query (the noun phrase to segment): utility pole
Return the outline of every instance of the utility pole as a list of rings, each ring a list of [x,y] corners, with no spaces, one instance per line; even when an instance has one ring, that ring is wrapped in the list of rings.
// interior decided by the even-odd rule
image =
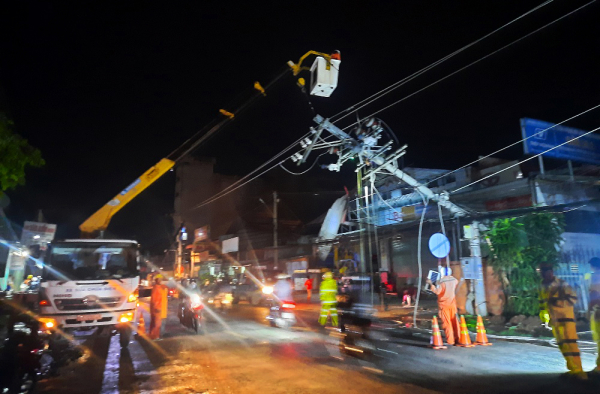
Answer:
[[[277,209],[278,205],[278,196],[276,190],[273,193],[273,234],[274,256],[274,269],[278,269],[278,213]]]
[[[365,235],[363,230],[365,226],[362,219],[361,210],[362,203],[361,202],[363,189],[362,188],[363,183],[362,180],[362,169],[357,172],[357,191],[356,208],[357,220],[359,228],[360,240],[360,272],[366,273],[366,260],[365,239]]]
[[[178,244],[176,262],[176,271],[174,275],[175,277],[179,277],[178,276],[181,271],[183,254],[182,242],[181,238],[181,234],[178,234],[178,238],[177,240]]]

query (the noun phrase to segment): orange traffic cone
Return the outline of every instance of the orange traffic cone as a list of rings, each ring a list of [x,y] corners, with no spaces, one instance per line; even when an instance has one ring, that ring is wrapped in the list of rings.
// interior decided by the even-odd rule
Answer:
[[[468,330],[464,316],[465,315],[461,315],[460,324],[460,331],[459,340],[457,346],[464,347],[474,347],[474,345],[472,344]]]
[[[483,323],[482,318],[479,314],[478,316],[477,323],[477,329],[476,327],[477,333],[475,345],[485,346],[491,346],[492,344],[488,341],[486,331]]]
[[[145,325],[143,314],[143,313],[140,309],[139,314],[140,312],[137,329],[138,335],[144,335],[146,334]]]
[[[430,342],[430,346],[434,349],[437,350],[444,349],[448,349],[446,348],[448,347],[444,346],[437,318],[437,316],[434,316],[432,322],[432,334]]]

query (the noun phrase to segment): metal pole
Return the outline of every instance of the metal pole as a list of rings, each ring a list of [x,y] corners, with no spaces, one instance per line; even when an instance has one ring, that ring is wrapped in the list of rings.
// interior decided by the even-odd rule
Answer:
[[[274,269],[278,269],[278,213],[277,209],[278,203],[278,198],[277,193],[275,190],[273,193],[273,229],[274,233],[273,236],[274,242],[273,240],[274,246]]]
[[[379,271],[381,271],[382,263],[382,258],[379,241],[378,237],[377,213],[375,207],[374,200],[375,192],[375,188],[374,183],[375,177],[374,174],[371,178],[371,202],[372,216],[374,221],[372,224],[374,232],[375,246],[375,251],[379,265]],[[383,302],[383,297],[386,295],[382,295],[381,299]],[[388,273],[388,282],[389,280],[389,271]]]
[[[543,159],[541,155],[539,156],[538,157],[539,166],[540,170],[540,174],[543,175],[545,174]]]
[[[12,262],[12,257],[13,253],[9,246],[6,264],[5,269],[3,285],[3,289],[6,291],[8,285],[8,281],[10,270],[10,266]]]
[[[365,206],[366,222],[368,245],[368,254],[369,270],[368,270],[370,278],[371,300],[371,306],[375,305],[374,304],[374,280],[372,258],[372,247],[371,232],[370,215],[369,192],[368,186],[365,186]],[[371,205],[372,203],[372,196],[371,198]],[[371,195],[373,192],[371,190]]]
[[[360,209],[361,209],[361,205],[360,201],[362,196],[362,170],[357,171],[357,189],[358,197],[356,201],[357,205],[357,220],[359,225],[360,235],[360,254],[361,258],[360,265],[360,270],[362,273],[366,273],[366,256],[364,242],[364,230],[363,232],[364,224],[362,223]]]
[[[177,277],[181,271],[182,263],[182,259],[183,255],[182,250],[183,246],[181,238],[181,230],[178,234],[178,238],[177,240],[178,244],[177,255],[177,262],[176,266],[177,266],[175,275],[173,276]]]

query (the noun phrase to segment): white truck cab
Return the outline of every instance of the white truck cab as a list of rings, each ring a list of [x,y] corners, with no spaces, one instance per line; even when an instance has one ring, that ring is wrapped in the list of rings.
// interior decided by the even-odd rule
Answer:
[[[54,320],[57,327],[64,331],[109,326],[116,328],[120,335],[120,345],[127,348],[132,332],[131,325],[134,319],[138,298],[138,288],[140,280],[137,262],[138,250],[138,243],[132,240],[96,239],[70,239],[62,241],[56,241],[51,244],[45,260],[39,297],[40,317]]]

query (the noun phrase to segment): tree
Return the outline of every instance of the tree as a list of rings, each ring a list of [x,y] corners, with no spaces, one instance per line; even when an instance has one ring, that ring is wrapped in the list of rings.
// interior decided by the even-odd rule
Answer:
[[[502,281],[506,298],[504,313],[508,315],[521,314],[535,316],[539,312],[537,295],[540,279],[536,269],[541,262],[546,262],[554,265],[558,264],[560,257],[560,246],[564,229],[564,220],[562,216],[550,213],[533,213],[520,218],[507,218],[494,220],[490,229],[486,235],[490,242],[492,251],[490,262],[495,271]]]
[[[25,170],[27,166],[36,167],[40,167],[45,164],[40,151],[36,148],[32,147],[27,141],[13,131],[14,124],[4,113],[0,113],[0,193],[25,183]]]

